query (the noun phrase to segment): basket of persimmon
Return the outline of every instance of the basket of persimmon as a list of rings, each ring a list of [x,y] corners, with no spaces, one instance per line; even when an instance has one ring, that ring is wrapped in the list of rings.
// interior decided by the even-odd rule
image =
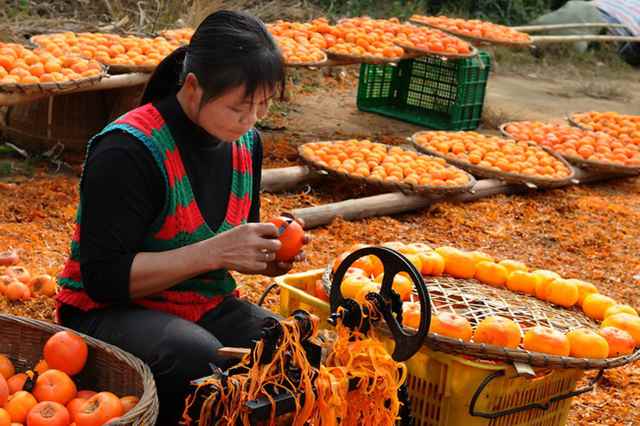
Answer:
[[[0,425],[55,426],[141,425],[154,426],[158,412],[158,402],[154,380],[149,369],[142,361],[111,345],[48,322],[9,315],[0,315]]]

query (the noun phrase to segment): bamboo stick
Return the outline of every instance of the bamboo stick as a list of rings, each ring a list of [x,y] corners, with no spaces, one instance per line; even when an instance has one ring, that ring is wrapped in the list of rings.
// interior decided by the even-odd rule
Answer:
[[[261,187],[262,190],[268,192],[281,192],[294,187],[304,182],[320,177],[320,173],[311,170],[306,166],[293,166],[293,167],[266,169],[262,170]]]
[[[558,24],[536,25],[532,25],[511,27],[511,29],[523,32],[532,32],[545,31],[559,29],[568,29],[591,28],[597,28],[601,27],[608,28],[626,28],[625,24],[619,24],[607,23],[601,22],[603,23],[578,23]]]
[[[348,200],[314,207],[296,209],[291,212],[294,217],[304,220],[306,230],[312,228],[327,224],[339,216],[347,220],[355,220],[368,217],[397,214],[425,208],[440,201],[467,202],[498,194],[510,194],[524,192],[531,190],[527,186],[523,185],[508,184],[498,180],[490,179],[484,179],[477,182],[472,191],[456,195],[452,197],[444,196],[425,197],[416,195],[406,195],[400,192],[389,193],[374,196]],[[585,183],[600,181],[621,177],[621,175],[615,175],[589,172],[576,168],[576,182]]]
[[[533,36],[531,37],[533,44],[560,43],[578,42],[582,41],[605,42],[640,42],[640,37],[629,36],[595,35],[560,35],[556,36]]]
[[[150,74],[146,73],[130,73],[111,76],[106,77],[99,82],[95,84],[79,88],[72,88],[54,93],[33,93],[29,94],[15,93],[0,93],[0,106],[9,106],[24,103],[32,102],[39,99],[58,95],[82,92],[104,90],[134,86],[144,84],[148,81]]]

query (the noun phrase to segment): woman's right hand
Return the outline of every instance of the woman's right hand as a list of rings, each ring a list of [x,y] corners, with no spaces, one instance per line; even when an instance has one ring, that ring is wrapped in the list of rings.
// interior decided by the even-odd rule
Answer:
[[[278,231],[275,225],[271,223],[249,223],[237,226],[230,230],[217,235],[203,242],[204,250],[211,270],[222,269],[232,270],[245,274],[254,274],[263,272],[267,269],[268,263],[275,260],[275,252],[281,247],[281,243],[278,239]]]

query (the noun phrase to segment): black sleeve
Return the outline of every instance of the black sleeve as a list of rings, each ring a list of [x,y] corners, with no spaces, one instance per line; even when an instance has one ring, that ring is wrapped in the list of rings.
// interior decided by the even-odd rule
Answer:
[[[122,132],[115,132],[105,136],[90,154],[85,168],[80,190],[82,199],[80,242],[80,264],[84,287],[90,297],[98,303],[114,303],[125,302],[130,299],[129,286],[131,265],[150,226],[162,208],[165,192],[161,173],[148,149],[129,135]]]
[[[249,215],[249,222],[260,222],[260,193],[263,153],[263,147],[261,137],[257,130],[255,131],[256,137],[256,142],[254,146],[252,154],[253,168],[253,186],[252,203]]]

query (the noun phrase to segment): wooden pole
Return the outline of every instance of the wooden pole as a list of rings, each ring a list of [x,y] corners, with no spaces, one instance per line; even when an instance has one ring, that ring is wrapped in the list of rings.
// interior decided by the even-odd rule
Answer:
[[[105,77],[98,83],[84,87],[71,89],[53,93],[32,93],[28,94],[18,93],[0,93],[0,106],[9,106],[22,103],[32,102],[39,99],[58,95],[82,92],[104,90],[134,86],[144,84],[148,81],[150,74],[146,73],[132,73],[128,74],[123,74]]]
[[[533,44],[560,43],[569,43],[585,41],[602,42],[640,42],[640,37],[629,36],[595,35],[560,35],[556,36],[532,36],[531,39]]]
[[[489,179],[478,180],[472,191],[452,196],[435,196],[427,197],[415,195],[406,195],[400,192],[389,193],[364,198],[347,200],[315,207],[296,209],[291,212],[293,216],[304,220],[306,230],[312,228],[327,224],[337,217],[342,217],[347,220],[354,220],[368,217],[397,214],[415,210],[423,209],[439,201],[467,202],[494,195],[525,192],[531,190],[525,185],[508,184],[499,180]],[[588,172],[576,168],[576,181],[580,183],[587,183],[621,177],[621,175],[616,175]]]
[[[581,23],[559,24],[538,25],[534,25],[522,26],[511,27],[511,29],[523,32],[534,32],[561,29],[561,30],[568,29],[593,28],[626,28],[625,24],[620,24],[606,23]]]
[[[312,171],[306,166],[293,166],[293,167],[266,169],[262,170],[261,187],[262,190],[268,192],[280,192],[294,187],[306,181],[308,181],[321,176],[319,172]]]

